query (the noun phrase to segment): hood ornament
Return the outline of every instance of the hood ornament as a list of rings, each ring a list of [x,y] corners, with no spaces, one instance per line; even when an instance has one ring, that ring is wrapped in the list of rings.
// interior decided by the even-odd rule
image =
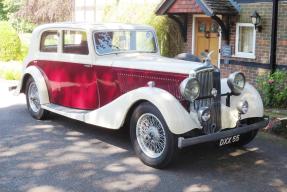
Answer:
[[[204,60],[205,60],[204,64],[209,66],[213,64],[211,62],[211,57],[214,52],[215,51],[210,51],[212,52],[209,52],[206,56]]]
[[[216,97],[218,93],[217,89],[213,88],[211,91],[211,94],[215,97]]]

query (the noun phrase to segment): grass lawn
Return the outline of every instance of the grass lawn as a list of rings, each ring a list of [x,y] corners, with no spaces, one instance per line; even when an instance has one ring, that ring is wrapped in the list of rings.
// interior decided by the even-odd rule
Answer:
[[[4,62],[0,61],[0,78],[2,78],[8,80],[19,80],[21,76],[22,68],[22,62],[18,61],[14,61]]]

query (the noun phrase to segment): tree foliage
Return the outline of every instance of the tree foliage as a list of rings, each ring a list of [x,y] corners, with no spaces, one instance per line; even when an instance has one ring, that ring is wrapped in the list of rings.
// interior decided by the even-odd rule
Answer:
[[[8,19],[7,14],[7,10],[6,12],[5,7],[3,1],[4,0],[0,0],[0,20],[7,20]]]
[[[2,22],[4,21],[0,22],[0,60],[3,61],[15,60],[19,59],[21,52],[21,42],[19,37],[17,33],[13,28],[8,22]]]
[[[12,17],[14,13],[18,11],[21,5],[23,0],[0,0],[0,20],[6,20],[10,19],[11,15]]]
[[[138,3],[128,4],[119,2],[109,5],[105,7],[103,20],[106,22],[118,22],[136,24],[145,24],[153,26],[155,28],[158,38],[160,50],[162,55],[172,57],[181,52],[183,46],[183,42],[178,24],[173,20],[166,16],[155,16],[155,9],[159,3],[156,0],[155,3]]]
[[[287,71],[285,70],[278,70],[274,73],[269,75],[259,76],[257,79],[257,85],[258,89],[262,96],[265,107],[287,108]]]
[[[25,19],[26,21],[38,24],[56,22],[67,21],[71,20],[72,16],[73,6],[73,0],[24,0],[24,2],[20,9],[17,13],[17,16]]]

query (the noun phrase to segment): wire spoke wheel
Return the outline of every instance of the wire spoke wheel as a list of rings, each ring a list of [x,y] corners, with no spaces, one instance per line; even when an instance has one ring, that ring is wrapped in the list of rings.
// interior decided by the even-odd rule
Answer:
[[[38,90],[36,85],[35,82],[32,82],[29,86],[28,92],[28,96],[30,107],[33,112],[37,113],[39,112],[41,108],[39,96]]]
[[[146,113],[142,115],[141,115],[137,122],[136,129],[136,137],[139,145],[141,149],[148,157],[153,158],[157,158],[161,156],[166,146],[166,134],[162,124],[160,120],[154,115],[150,113]]]

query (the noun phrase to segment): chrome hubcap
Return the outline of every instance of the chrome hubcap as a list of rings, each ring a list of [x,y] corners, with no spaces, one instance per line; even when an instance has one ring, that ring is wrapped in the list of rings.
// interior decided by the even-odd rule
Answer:
[[[37,87],[35,83],[36,82],[32,82],[29,87],[28,94],[29,104],[32,111],[36,113],[39,112],[40,108],[41,108],[40,105],[40,101]]]
[[[166,144],[166,134],[162,124],[158,118],[154,115],[149,113],[145,113],[138,119],[136,128],[136,132],[137,140],[141,149],[148,157],[152,158],[156,158],[160,156],[164,151]]]

